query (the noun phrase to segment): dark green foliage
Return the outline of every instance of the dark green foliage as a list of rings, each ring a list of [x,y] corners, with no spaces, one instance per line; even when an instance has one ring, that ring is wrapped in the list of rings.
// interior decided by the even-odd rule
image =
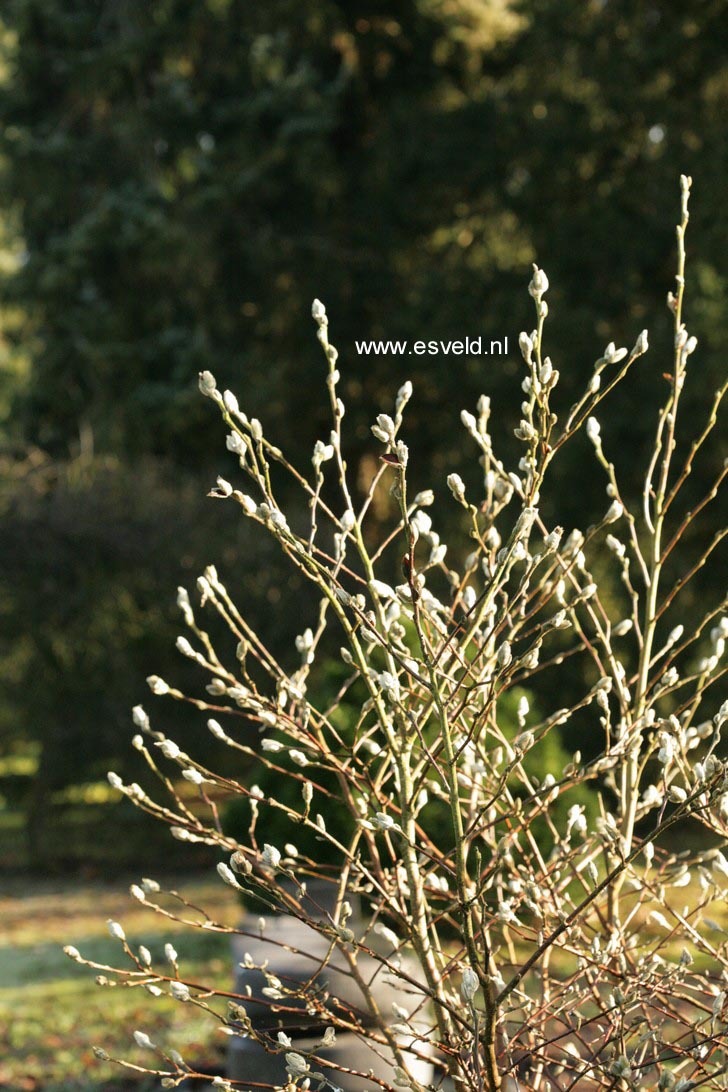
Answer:
[[[259,844],[270,843],[284,852],[285,843],[292,843],[300,853],[299,866],[305,874],[305,859],[310,858],[319,866],[328,866],[335,877],[343,863],[343,855],[311,828],[288,817],[276,804],[282,804],[299,815],[303,810],[301,786],[308,779],[316,788],[310,814],[312,820],[321,815],[327,827],[345,847],[354,831],[353,815],[342,799],[338,781],[331,771],[313,765],[303,770],[288,757],[289,738],[273,734],[287,747],[285,751],[266,756],[269,761],[250,770],[250,780],[261,790],[263,799],[255,805],[257,816],[255,830]],[[559,779],[571,760],[556,727],[526,756],[524,767],[536,786],[549,774]],[[431,792],[422,829],[427,838],[444,853],[452,854],[452,828],[449,804],[445,797],[437,798]],[[344,743],[350,745],[355,737],[357,723],[366,694],[363,682],[359,680],[346,693],[330,717]],[[339,661],[322,661],[319,684],[310,687],[309,696],[315,708],[327,708],[350,674]],[[224,832],[244,845],[248,845],[252,803],[245,797],[235,796],[225,805],[222,816]],[[554,807],[547,809],[557,824],[565,826],[568,808],[577,804],[585,807],[590,818],[594,818],[596,802],[588,787],[583,785],[564,793]],[[517,710],[518,700],[526,692],[514,690],[508,692],[498,708],[498,726],[508,740],[513,740],[519,732]],[[534,835],[547,853],[552,847],[553,838],[545,819],[534,823]],[[428,746],[437,751],[439,728],[434,717],[426,733]],[[517,796],[521,791],[520,780],[514,776],[508,781]],[[376,779],[378,758],[371,757],[371,776]],[[532,708],[531,717],[539,711]]]
[[[36,841],[51,816],[48,810],[52,793],[72,783],[104,778],[109,767],[130,769],[131,706],[149,697],[144,679],[152,670],[202,688],[206,676],[175,653],[174,641],[182,626],[173,600],[178,583],[191,587],[209,558],[212,537],[226,542],[216,550],[221,572],[239,565],[243,551],[250,564],[266,565],[265,541],[258,540],[253,548],[228,519],[199,493],[199,482],[147,459],[121,468],[112,458],[76,462],[64,467],[37,456],[28,463],[4,469],[12,483],[1,500],[0,551],[3,557],[0,645],[4,666],[3,702],[0,706],[0,738],[16,749],[40,742],[38,774],[25,797]],[[169,715],[191,745],[205,731],[185,708],[154,711],[161,727]],[[134,780],[144,776],[134,763]]]
[[[695,176],[687,321],[701,342],[685,416],[698,421],[721,370],[728,325],[725,313],[727,26],[722,0],[692,0],[675,6],[623,0],[548,0],[510,5],[502,0],[392,0],[388,3],[278,0],[158,0],[8,0],[1,13],[6,76],[0,91],[0,200],[22,239],[24,259],[2,277],[5,362],[30,361],[14,378],[4,437],[60,463],[51,478],[65,479],[65,460],[92,449],[127,466],[159,455],[184,470],[189,489],[170,471],[163,492],[140,499],[131,471],[115,484],[44,488],[42,503],[8,471],[4,548],[10,555],[2,625],[7,654],[0,705],[4,738],[42,738],[94,773],[126,738],[122,709],[138,697],[142,677],[167,662],[168,614],[179,557],[221,561],[221,536],[209,506],[197,505],[214,473],[231,467],[220,447],[217,419],[195,390],[196,372],[208,367],[302,462],[328,427],[320,385],[323,367],[308,315],[314,295],[326,301],[341,365],[353,462],[367,478],[368,423],[406,377],[416,382],[407,431],[415,486],[438,485],[452,468],[475,482],[474,451],[453,436],[459,410],[485,391],[493,396],[505,452],[518,414],[521,366],[514,349],[518,331],[533,322],[525,286],[532,259],[545,266],[551,281],[548,350],[562,374],[562,405],[569,405],[609,339],[629,345],[647,324],[653,349],[621,393],[604,433],[626,485],[637,489],[664,373],[670,370],[670,322],[663,300],[672,283],[677,176],[682,171]],[[357,357],[355,338],[458,338],[466,334],[511,338],[509,358]],[[603,481],[583,472],[584,449],[575,444],[546,518],[584,525],[604,510]],[[700,496],[726,453],[716,448],[695,467],[692,496]],[[258,572],[247,553],[234,568],[237,586],[259,595]],[[296,628],[284,610],[276,616],[281,642]],[[707,532],[726,517],[716,505],[707,513]],[[718,579],[710,568],[695,583],[703,591]]]
[[[531,319],[523,287],[529,260],[538,258],[552,280],[552,352],[572,393],[607,339],[630,340],[647,319],[663,350],[669,324],[661,306],[671,277],[676,176],[686,170],[697,178],[692,238],[706,297],[689,321],[706,345],[705,374],[716,373],[710,356],[724,340],[725,321],[711,302],[720,297],[722,242],[725,238],[723,117],[728,91],[720,2],[661,8],[646,4],[540,1],[516,15],[499,3],[436,5],[420,2],[362,5],[223,2],[107,5],[11,0],[6,18],[21,37],[1,106],[6,198],[19,203],[28,259],[5,289],[29,314],[24,336],[38,338],[25,416],[27,431],[46,446],[65,448],[88,421],[104,450],[160,450],[186,460],[208,450],[208,419],[190,384],[197,369],[209,366],[226,385],[246,376],[252,410],[310,444],[288,412],[292,399],[318,409],[318,355],[306,321],[315,293],[328,304],[349,393],[370,403],[385,397],[412,368],[408,359],[354,358],[354,338],[515,334]],[[432,409],[455,397],[454,410],[485,388],[499,391],[518,373],[517,361],[418,360],[418,423],[427,441],[447,438],[452,418]],[[646,443],[643,427],[626,413],[620,438],[635,451]],[[654,403],[655,369],[645,369],[630,397]]]

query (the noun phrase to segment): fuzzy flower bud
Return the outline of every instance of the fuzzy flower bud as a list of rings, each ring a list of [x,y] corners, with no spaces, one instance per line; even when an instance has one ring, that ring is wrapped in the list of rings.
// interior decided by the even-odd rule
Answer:
[[[523,330],[519,335],[519,346],[524,359],[527,363],[530,362],[534,347],[531,337]]]
[[[218,874],[223,881],[230,886],[237,889],[240,887],[230,867],[224,862],[220,862],[217,866],[217,870]]]
[[[199,373],[199,379],[198,383],[200,392],[206,397],[213,398],[216,394],[216,381],[214,375],[210,372],[206,370]]]
[[[463,481],[459,474],[455,473],[451,473],[447,478],[447,485],[455,499],[462,504],[466,505],[465,498],[465,486]]]
[[[175,643],[178,651],[182,654],[190,658],[195,658],[196,652],[187,638],[183,636],[178,636]]]
[[[395,426],[394,422],[390,416],[386,414],[379,414],[375,425],[371,426],[371,430],[374,436],[383,443],[388,444],[393,443],[395,438]]]
[[[147,678],[147,682],[153,694],[160,696],[167,694],[170,688],[166,682],[158,676],[152,675]]]
[[[174,760],[178,758],[182,752],[177,744],[171,740],[164,740],[156,744],[164,756],[170,760]]]
[[[607,511],[604,520],[605,523],[610,524],[617,521],[622,517],[624,510],[622,503],[618,500],[614,500]]]
[[[232,485],[225,479],[220,476],[218,476],[216,480],[216,484],[215,495],[222,497],[229,497],[233,491]]]
[[[529,534],[538,515],[538,509],[534,507],[525,507],[521,512],[517,520],[514,532],[517,537],[525,537]]]
[[[462,410],[460,415],[462,424],[470,434],[477,437],[478,433],[477,422],[475,416],[466,409]]]
[[[136,1043],[140,1048],[152,1050],[156,1050],[156,1047],[148,1035],[141,1031],[137,1030],[133,1032],[133,1037]]]
[[[226,438],[226,449],[237,455],[242,456],[245,451],[245,445],[241,436],[236,432],[231,432]]]
[[[473,999],[479,987],[479,981],[477,973],[469,966],[463,970],[461,985],[461,996],[466,1003],[470,1003]]]
[[[633,351],[633,355],[635,356],[643,354],[647,351],[649,346],[648,341],[648,334],[647,330],[642,330],[636,341]]]
[[[504,669],[511,663],[512,657],[512,653],[510,643],[505,640],[498,650],[496,658],[496,664],[499,669]]]
[[[411,381],[407,380],[399,389],[397,395],[395,405],[397,414],[403,409],[412,396],[413,390],[413,386]]]
[[[627,1058],[623,1056],[619,1056],[613,1063],[611,1068],[611,1072],[614,1076],[627,1079],[631,1077],[632,1073],[631,1067]]]
[[[263,850],[263,861],[269,866],[275,869],[279,866],[281,859],[281,852],[273,845],[266,843]]]
[[[335,453],[334,446],[330,444],[326,444],[319,440],[315,442],[312,462],[315,469],[319,469],[322,463],[333,458]]]
[[[311,1072],[304,1056],[296,1052],[289,1052],[285,1054],[286,1069],[292,1078],[305,1077]]]
[[[149,718],[145,711],[141,705],[137,705],[132,710],[132,717],[134,725],[143,731],[149,731]]]
[[[107,919],[107,927],[110,934],[113,938],[124,942],[126,938],[124,930],[120,924],[112,919]]]
[[[529,293],[536,301],[540,301],[542,297],[547,291],[549,287],[549,281],[544,271],[540,269],[535,263],[533,266],[533,274],[530,282],[528,288]]]
[[[598,446],[600,442],[600,433],[601,431],[599,421],[591,415],[586,422],[586,434],[590,441],[596,446]]]

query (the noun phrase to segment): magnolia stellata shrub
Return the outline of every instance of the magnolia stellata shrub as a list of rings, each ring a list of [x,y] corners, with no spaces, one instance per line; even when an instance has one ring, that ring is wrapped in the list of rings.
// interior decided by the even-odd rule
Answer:
[[[200,610],[181,589],[178,601],[189,633],[177,646],[209,675],[205,693],[186,695],[154,675],[148,680],[153,694],[195,706],[215,739],[273,772],[267,793],[185,752],[137,706],[134,743],[169,794],[163,804],[111,774],[113,785],[180,839],[220,849],[219,879],[262,905],[308,922],[370,1003],[368,1012],[336,1002],[313,973],[307,982],[285,981],[267,964],[266,1028],[248,1018],[245,992],[218,991],[186,978],[183,959],[159,962],[127,941],[120,923],[108,926],[121,946],[115,981],[202,1008],[230,1036],[246,1036],[283,1058],[290,1088],[335,1088],[349,1069],[345,1056],[326,1066],[318,1053],[343,1034],[359,1036],[392,1061],[387,1076],[370,1077],[370,1088],[424,1090],[450,1078],[457,1089],[728,1089],[725,1024],[728,983],[728,937],[720,922],[728,883],[728,775],[717,749],[728,706],[720,697],[728,623],[725,600],[710,605],[690,633],[675,621],[681,594],[724,537],[718,534],[689,560],[679,582],[663,577],[689,526],[682,490],[716,422],[724,385],[691,442],[676,444],[681,396],[695,342],[683,323],[684,263],[690,179],[683,177],[676,288],[667,298],[674,320],[674,357],[640,497],[625,497],[598,422],[609,394],[649,348],[644,330],[631,350],[608,344],[579,400],[562,414],[555,413],[559,373],[543,350],[548,277],[536,266],[528,288],[535,307],[535,328],[519,337],[524,366],[518,464],[511,469],[497,456],[489,429],[489,398],[460,416],[483,473],[475,493],[452,473],[436,503],[460,506],[466,546],[443,543],[436,529],[435,492],[409,489],[405,410],[413,388],[407,382],[371,428],[381,462],[366,495],[359,495],[347,472],[339,369],[325,307],[317,300],[312,311],[325,357],[332,424],[328,438],[316,440],[309,469],[298,470],[207,371],[199,387],[221,412],[241,487],[220,477],[214,491],[272,538],[318,596],[319,607],[283,663],[269,651],[211,565],[197,582]],[[559,452],[582,430],[588,438],[608,496],[596,522],[585,531],[546,525],[540,512]],[[221,932],[254,936],[266,927],[265,915],[236,929],[193,915],[146,880],[131,895],[161,914]],[[139,1029],[133,1035],[167,1089],[198,1076],[179,1050],[161,1048]],[[546,772],[533,759],[569,722],[583,725],[590,751]],[[302,1005],[321,1032],[319,1044],[303,1051],[275,1022]],[[321,699],[322,648],[333,631],[344,667],[335,693]],[[218,821],[217,803],[233,794],[247,801],[248,831],[233,838]],[[374,998],[371,965],[411,1002],[380,1011]],[[334,911],[313,915],[305,895],[317,879],[335,886]],[[390,525],[370,527],[373,498],[384,487],[395,500]],[[277,499],[287,476],[307,503],[285,514]],[[564,671],[587,682],[566,708],[557,700]],[[213,642],[202,621],[205,611],[223,620],[231,640]],[[434,1060],[432,1083],[423,1083],[413,1059]],[[727,470],[723,468],[694,512],[715,497]],[[326,821],[334,797],[348,821]],[[274,844],[265,833],[272,828],[291,832]],[[178,791],[181,776],[200,796]],[[220,1075],[215,1086],[231,1088],[239,1083]],[[604,592],[593,569],[606,573]]]

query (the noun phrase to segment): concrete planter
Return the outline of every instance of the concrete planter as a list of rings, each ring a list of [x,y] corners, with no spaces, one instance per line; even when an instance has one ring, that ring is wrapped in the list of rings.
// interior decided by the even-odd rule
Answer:
[[[236,992],[242,995],[250,988],[250,997],[242,1003],[254,1026],[275,1040],[280,1029],[293,1041],[290,1049],[303,1054],[314,1048],[324,1032],[324,1026],[316,1027],[302,1005],[299,1012],[276,1012],[261,992],[267,984],[262,972],[242,966],[246,952],[257,966],[267,960],[269,970],[286,985],[292,982],[307,982],[314,976],[317,987],[363,1015],[369,1010],[357,984],[348,972],[347,962],[340,952],[335,951],[326,965],[321,965],[330,947],[328,941],[313,928],[289,915],[267,916],[263,937],[258,936],[258,916],[250,914],[243,919],[241,928],[255,935],[235,937],[232,941]],[[270,1053],[252,1039],[230,1038],[228,1058],[228,1076],[236,1080],[284,1086],[287,1080],[283,1053]],[[333,1048],[315,1051],[320,1058],[384,1080],[392,1080],[395,1062],[388,1047],[373,1044],[350,1033],[338,1033]],[[383,1017],[392,1023],[399,1021],[392,1009],[393,1002],[410,1012],[418,1008],[422,995],[419,991],[401,992],[372,957],[359,955],[359,971],[369,984]],[[365,1078],[339,1072],[321,1063],[313,1066],[346,1092],[376,1092],[380,1087]],[[413,1074],[423,1083],[432,1082],[433,1068],[430,1063],[408,1054],[407,1059]],[[312,897],[324,910],[331,901],[332,885],[311,886]],[[419,981],[419,967],[415,960],[405,957],[401,967],[415,979]],[[356,916],[348,924],[358,933],[362,932],[361,918]],[[306,908],[311,916],[321,916],[310,901]]]

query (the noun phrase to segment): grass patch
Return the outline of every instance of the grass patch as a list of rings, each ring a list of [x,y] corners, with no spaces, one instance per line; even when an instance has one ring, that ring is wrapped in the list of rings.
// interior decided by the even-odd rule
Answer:
[[[162,967],[164,943],[171,941],[178,950],[182,976],[229,989],[232,972],[227,936],[187,929],[159,917],[130,898],[126,884],[29,884],[16,880],[0,899],[0,914],[5,924],[0,951],[0,1087],[11,1092],[94,1092],[157,1087],[153,1081],[132,1081],[112,1064],[98,1062],[91,1049],[95,1045],[138,1064],[150,1061],[133,1043],[132,1032],[139,1027],[161,1045],[178,1049],[189,1062],[204,1069],[222,1057],[223,1041],[212,1018],[192,1005],[178,1004],[166,996],[154,999],[144,989],[95,985],[93,970],[76,964],[63,955],[62,944],[73,943],[86,957],[111,964],[128,962],[117,943],[110,938],[104,924],[108,916],[122,921],[132,947],[145,943]],[[177,877],[163,887],[175,886],[213,918],[231,925],[239,915],[234,895],[217,880],[183,881]]]

